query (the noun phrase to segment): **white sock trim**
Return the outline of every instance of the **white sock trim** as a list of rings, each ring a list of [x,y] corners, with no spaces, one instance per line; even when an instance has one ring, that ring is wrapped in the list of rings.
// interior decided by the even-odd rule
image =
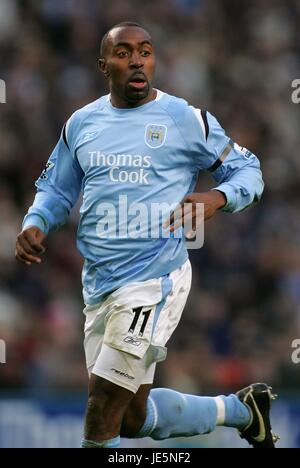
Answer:
[[[225,422],[226,414],[226,408],[225,403],[222,397],[218,397],[214,398],[217,408],[217,420],[216,425],[219,426],[223,426]]]

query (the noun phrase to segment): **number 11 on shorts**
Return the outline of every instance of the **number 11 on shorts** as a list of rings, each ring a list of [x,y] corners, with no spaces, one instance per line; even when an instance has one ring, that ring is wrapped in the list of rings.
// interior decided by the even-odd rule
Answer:
[[[152,309],[145,311],[142,313],[143,307],[138,307],[140,308],[133,309],[133,311],[135,315],[132,323],[128,332],[134,334],[135,330],[141,315],[141,312],[144,318],[139,334],[140,338],[141,337],[143,336],[144,332],[152,311]]]

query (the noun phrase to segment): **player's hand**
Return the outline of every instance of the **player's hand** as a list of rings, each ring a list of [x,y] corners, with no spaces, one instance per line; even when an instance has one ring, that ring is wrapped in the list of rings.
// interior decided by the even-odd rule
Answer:
[[[165,227],[170,226],[170,231],[173,232],[180,226],[184,226],[187,221],[192,222],[193,229],[196,229],[197,223],[203,221],[203,220],[197,220],[197,204],[204,204],[204,222],[205,221],[213,217],[216,211],[224,207],[227,202],[225,195],[221,192],[213,189],[212,191],[200,193],[194,193],[187,195],[175,211],[171,214],[170,221],[165,224]]]
[[[39,228],[35,227],[30,227],[19,234],[17,238],[16,245],[15,256],[18,261],[29,266],[33,264],[39,264],[43,261],[39,257],[45,253],[45,249],[42,243],[46,236]]]

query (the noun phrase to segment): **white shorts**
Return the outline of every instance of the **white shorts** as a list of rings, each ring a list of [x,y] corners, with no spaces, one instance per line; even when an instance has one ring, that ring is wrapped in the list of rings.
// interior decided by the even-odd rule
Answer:
[[[136,393],[141,385],[153,384],[156,364],[166,359],[167,351],[165,346],[178,325],[190,291],[192,275],[189,259],[181,268],[164,277],[143,282],[129,284],[112,293],[106,300],[99,304],[86,307],[84,311],[86,316],[85,333],[85,351],[88,371],[130,391]]]

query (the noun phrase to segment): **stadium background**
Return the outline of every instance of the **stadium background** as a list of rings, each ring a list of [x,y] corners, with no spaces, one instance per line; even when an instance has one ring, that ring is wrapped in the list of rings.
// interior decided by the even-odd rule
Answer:
[[[83,324],[80,276],[81,260],[75,249],[75,233],[78,216],[75,210],[67,227],[48,238],[46,262],[41,267],[25,268],[16,264],[13,257],[15,237],[34,195],[34,181],[39,175],[57,139],[63,124],[73,111],[106,92],[106,84],[96,68],[100,39],[109,26],[124,20],[138,21],[150,29],[156,42],[159,61],[156,86],[187,99],[196,106],[214,113],[232,138],[260,156],[267,188],[262,203],[255,209],[239,215],[220,214],[207,224],[205,249],[192,253],[194,272],[194,286],[184,317],[170,345],[168,361],[159,367],[156,384],[198,394],[229,393],[253,381],[269,381],[282,396],[274,411],[275,428],[282,436],[281,447],[300,447],[300,367],[291,362],[291,342],[300,336],[300,231],[299,198],[300,194],[299,109],[291,100],[291,82],[300,76],[300,3],[296,0],[163,0],[142,1],[74,0],[0,0],[0,77],[7,82],[7,104],[0,106],[0,336],[7,344],[7,365],[0,365],[0,447],[74,447],[80,442],[87,382],[82,345],[82,328]],[[243,446],[232,431],[218,430],[215,435],[181,441],[166,441],[163,446]],[[151,440],[132,442],[132,446],[157,446]],[[201,176],[200,189],[212,186],[207,176]]]

